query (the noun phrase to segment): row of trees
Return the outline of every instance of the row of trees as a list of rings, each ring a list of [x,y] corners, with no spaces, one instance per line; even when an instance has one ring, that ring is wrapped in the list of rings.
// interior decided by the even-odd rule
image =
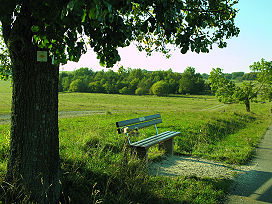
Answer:
[[[231,73],[222,73],[225,78],[229,80],[242,81],[252,81],[257,79],[257,73],[255,72],[246,73],[242,72],[233,72]],[[204,79],[208,80],[209,76],[207,73],[203,73],[202,76]]]
[[[243,72],[233,72],[232,74],[224,73],[222,69],[218,68],[212,70],[210,74],[200,74],[195,72],[195,68],[189,67],[182,73],[175,73],[170,69],[167,71],[154,71],[152,72],[145,70],[120,67],[117,72],[110,70],[106,72],[104,70],[95,72],[93,70],[86,68],[81,68],[72,72],[60,72],[59,91],[82,92],[115,94],[140,95],[152,94],[160,96],[165,96],[169,94],[201,94],[214,93],[220,102],[225,103],[241,103],[245,104],[246,110],[250,112],[250,103],[259,101],[257,99],[266,100],[272,100],[272,76],[271,72],[272,66],[272,62],[266,61],[263,58],[260,62],[256,62],[249,68],[254,71],[246,74]],[[233,80],[247,80],[242,83],[237,85]]]
[[[175,73],[170,69],[167,71],[155,71],[151,72],[146,70],[126,68],[120,67],[116,73],[112,70],[104,71],[105,70],[94,72],[93,70],[86,68],[81,68],[72,72],[60,72],[59,91],[82,92],[116,94],[141,95],[152,94],[160,96],[179,93],[184,94],[202,94],[209,91],[209,86],[200,74],[195,72],[195,68],[189,67],[182,73]]]
[[[175,73],[170,69],[167,71],[150,71],[139,69],[135,69],[120,67],[117,73],[112,70],[104,71],[104,70],[95,72],[91,69],[85,68],[81,68],[72,72],[60,72],[59,91],[98,93],[123,94],[134,95],[132,94],[141,95],[151,94],[163,96],[164,95],[180,93],[181,94],[204,94],[211,93],[210,85],[207,81],[211,75],[205,73],[201,75],[201,74],[195,72],[195,68],[189,67],[182,73]],[[257,73],[255,72],[246,73],[242,72],[225,73],[221,72],[223,78],[230,81],[234,80],[243,81],[253,81],[257,79]]]
[[[255,72],[246,73],[242,72],[235,72],[231,73],[223,73],[224,77],[229,80],[234,80],[238,81],[249,80],[249,81],[256,80],[257,78],[257,73]]]

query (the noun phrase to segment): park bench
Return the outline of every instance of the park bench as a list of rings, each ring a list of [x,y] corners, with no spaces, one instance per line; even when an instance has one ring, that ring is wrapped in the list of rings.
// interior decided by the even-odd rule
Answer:
[[[159,144],[159,148],[161,148],[165,149],[165,153],[169,155],[173,155],[173,141],[174,137],[180,134],[180,132],[170,131],[168,131],[161,133],[158,132],[157,124],[162,123],[161,115],[159,114],[154,114],[156,115],[151,115],[143,117],[127,120],[116,122],[117,130],[119,134],[125,133],[127,136],[128,141],[131,148],[136,151],[138,157],[148,160],[147,159],[148,148],[154,145]],[[156,130],[156,134],[155,135],[136,142],[131,143],[130,137],[133,133],[138,132],[138,128],[139,129],[151,126],[154,125]]]

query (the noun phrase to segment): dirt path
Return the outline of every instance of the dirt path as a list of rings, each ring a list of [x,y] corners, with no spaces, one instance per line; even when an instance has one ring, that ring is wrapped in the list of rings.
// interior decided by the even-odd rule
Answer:
[[[238,176],[234,181],[233,185],[231,189],[229,198],[226,203],[232,204],[257,203],[272,203],[272,126],[270,126],[260,144],[256,150],[256,155],[252,163],[256,167],[252,170],[244,173]]]
[[[101,111],[95,110],[87,110],[85,111],[60,111],[58,112],[59,118],[63,118],[72,117],[88,115],[97,114],[104,114],[107,112],[102,110]],[[5,124],[9,123],[11,118],[10,114],[0,114],[0,124]],[[218,105],[211,107],[200,110],[201,111],[212,111],[223,108],[227,105],[223,104],[219,104],[221,105]]]
[[[98,114],[104,114],[107,112],[102,110],[100,111],[95,110],[91,110],[89,111],[59,111],[58,115],[60,119],[61,118],[64,118],[73,117],[89,115]],[[4,124],[9,123],[11,118],[10,114],[3,114],[5,115],[0,115],[0,124]]]

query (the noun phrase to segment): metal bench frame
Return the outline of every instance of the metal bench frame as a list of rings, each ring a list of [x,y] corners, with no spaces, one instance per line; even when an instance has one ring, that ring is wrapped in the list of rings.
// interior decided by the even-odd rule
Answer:
[[[180,134],[180,132],[170,131],[168,131],[161,133],[158,132],[157,124],[162,123],[161,115],[159,114],[154,114],[156,115],[151,115],[143,117],[127,120],[116,122],[117,130],[119,134],[125,133],[127,136],[130,147],[136,151],[139,157],[147,160],[149,146],[150,147],[154,145],[159,144],[159,148],[161,148],[165,149],[166,154],[171,155],[173,155],[173,138],[178,135]],[[131,144],[130,137],[130,133],[133,131],[138,131],[138,129],[140,129],[154,125],[156,130],[156,135],[152,136],[136,142],[132,143]]]

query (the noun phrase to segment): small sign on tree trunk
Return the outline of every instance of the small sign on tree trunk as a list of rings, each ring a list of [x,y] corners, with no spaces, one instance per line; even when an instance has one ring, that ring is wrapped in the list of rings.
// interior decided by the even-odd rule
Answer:
[[[47,62],[47,51],[37,51],[37,62]]]

